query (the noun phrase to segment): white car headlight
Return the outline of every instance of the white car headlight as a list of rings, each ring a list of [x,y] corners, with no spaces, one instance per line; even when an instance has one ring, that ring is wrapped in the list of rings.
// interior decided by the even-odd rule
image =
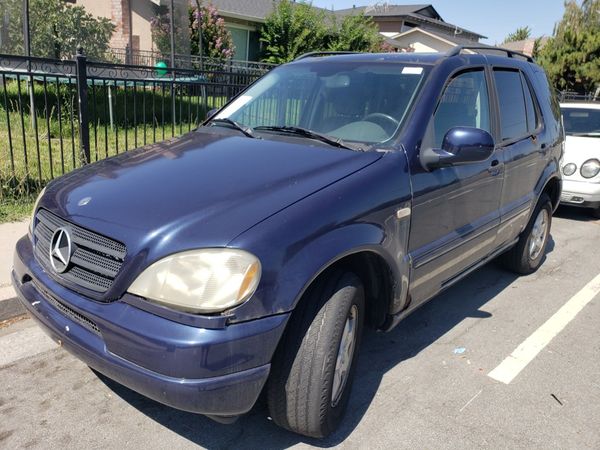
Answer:
[[[193,313],[210,313],[219,312],[242,303],[252,295],[258,286],[261,274],[260,261],[250,253],[236,249],[220,248],[218,249],[202,249],[183,252],[166,257],[152,264],[141,273],[131,285],[128,292],[174,308]]]
[[[35,214],[38,208],[39,203],[45,192],[46,188],[47,187],[44,187],[39,194],[35,201],[32,212],[29,225],[29,230],[31,235],[33,236],[33,227],[35,218]]]
[[[585,162],[581,167],[580,171],[581,175],[585,178],[592,178],[596,176],[600,171],[600,161],[596,159],[590,159]]]
[[[574,163],[570,163],[563,166],[563,174],[567,176],[571,176],[572,175],[576,172],[577,168],[577,167]]]

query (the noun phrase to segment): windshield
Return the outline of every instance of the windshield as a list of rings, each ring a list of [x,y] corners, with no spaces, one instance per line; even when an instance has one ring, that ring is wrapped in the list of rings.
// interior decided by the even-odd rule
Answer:
[[[230,119],[243,126],[252,128],[271,127],[296,127],[346,141],[374,144],[389,140],[397,131],[404,119],[428,70],[424,67],[385,62],[334,62],[322,60],[318,62],[286,65],[271,71],[218,114],[215,119]]]
[[[566,135],[585,136],[595,136],[600,137],[600,109],[582,108],[561,108]]]

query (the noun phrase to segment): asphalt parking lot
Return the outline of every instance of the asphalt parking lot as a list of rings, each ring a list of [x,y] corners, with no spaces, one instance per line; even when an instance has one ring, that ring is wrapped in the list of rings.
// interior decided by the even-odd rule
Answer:
[[[347,415],[340,430],[327,440],[318,441],[291,434],[272,425],[263,402],[233,425],[221,425],[203,417],[170,409],[101,377],[53,343],[27,318],[2,326],[0,336],[0,448],[196,448],[284,448],[288,447],[401,448],[600,448],[600,296],[588,288],[600,273],[600,222],[576,209],[561,208],[555,217],[546,260],[537,274],[520,278],[506,272],[492,262],[420,309],[389,334],[368,331],[363,341],[358,371]],[[489,375],[506,369],[505,360],[526,342],[528,363],[511,373],[510,383],[498,381]],[[579,299],[579,309],[570,306]]]

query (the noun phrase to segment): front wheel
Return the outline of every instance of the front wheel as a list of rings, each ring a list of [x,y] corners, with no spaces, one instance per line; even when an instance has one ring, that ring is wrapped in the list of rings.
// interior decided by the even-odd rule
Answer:
[[[335,271],[312,287],[295,312],[274,358],[267,388],[267,396],[270,414],[275,423],[287,429],[306,436],[322,438],[333,432],[339,424],[345,411],[351,387],[364,320],[364,290],[360,279],[351,272]]]
[[[520,274],[529,274],[534,272],[538,269],[542,262],[550,233],[552,217],[552,204],[549,197],[544,193],[540,198],[532,215],[529,222],[522,233],[517,244],[503,256],[504,264],[511,270]]]
[[[592,210],[592,215],[595,219],[596,218],[600,219],[600,207],[597,208]]]

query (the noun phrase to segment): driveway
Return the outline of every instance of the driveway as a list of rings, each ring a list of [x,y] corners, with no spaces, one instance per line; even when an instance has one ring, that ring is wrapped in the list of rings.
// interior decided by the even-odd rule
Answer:
[[[143,397],[95,373],[44,336],[29,318],[0,330],[0,448],[142,448],[146,449],[183,448],[254,448],[319,447],[412,449],[417,448],[600,448],[600,334],[597,327],[600,322],[600,287],[591,280],[600,280],[600,224],[578,210],[560,209],[553,225],[552,238],[545,263],[536,274],[519,278],[491,263],[418,310],[390,334],[367,332],[361,350],[358,371],[348,412],[341,429],[327,440],[318,441],[291,434],[272,425],[263,402],[233,425],[223,426],[203,417],[170,409]]]

